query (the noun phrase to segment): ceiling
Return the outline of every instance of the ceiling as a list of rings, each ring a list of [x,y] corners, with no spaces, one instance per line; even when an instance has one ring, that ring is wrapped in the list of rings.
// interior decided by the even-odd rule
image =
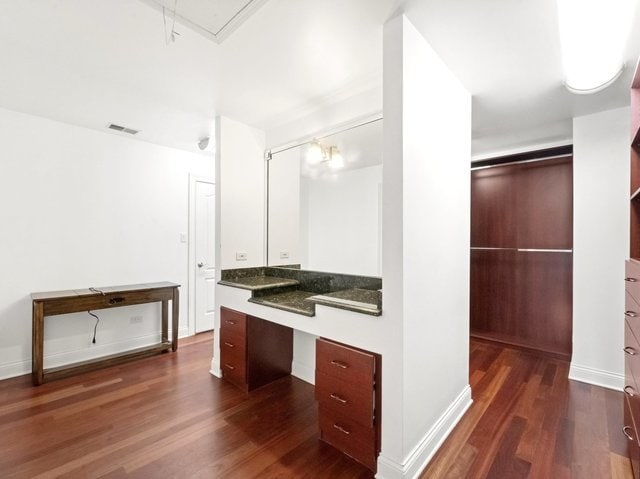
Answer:
[[[636,15],[627,53],[628,65],[622,77],[608,89],[591,96],[574,96],[563,88],[555,0],[287,0],[258,1],[217,43],[187,22],[176,19],[177,41],[167,43],[162,10],[158,5],[172,0],[24,0],[3,2],[0,20],[0,107],[105,131],[109,122],[140,130],[137,139],[197,152],[197,139],[211,135],[215,115],[224,115],[268,131],[367,91],[380,92],[382,73],[382,24],[401,8],[473,95],[473,146],[475,154],[571,138],[571,117],[628,105],[628,87],[636,58],[640,55],[640,24]],[[178,0],[178,12],[214,32],[246,2],[228,0]],[[373,93],[359,109],[371,112],[381,108],[381,95]],[[209,17],[213,3],[219,4],[215,18]]]
[[[167,20],[169,32],[174,24],[174,20],[200,33],[219,44],[268,0],[141,0],[163,13],[163,21]]]

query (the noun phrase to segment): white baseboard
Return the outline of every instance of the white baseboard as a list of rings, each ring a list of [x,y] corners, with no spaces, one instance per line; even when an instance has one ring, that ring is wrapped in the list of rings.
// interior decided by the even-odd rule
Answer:
[[[569,371],[569,379],[578,381],[618,391],[622,391],[624,384],[624,375],[594,368],[578,365],[572,362]]]
[[[470,386],[467,385],[441,416],[413,450],[401,464],[387,458],[381,453],[378,459],[378,471],[375,478],[382,479],[412,479],[417,478],[468,409],[472,403]]]
[[[291,374],[296,377],[310,384],[315,385],[315,370],[307,365],[294,361],[292,363],[292,370]]]
[[[214,376],[220,378],[222,378],[222,374],[219,362],[215,357],[211,359],[210,373]]]

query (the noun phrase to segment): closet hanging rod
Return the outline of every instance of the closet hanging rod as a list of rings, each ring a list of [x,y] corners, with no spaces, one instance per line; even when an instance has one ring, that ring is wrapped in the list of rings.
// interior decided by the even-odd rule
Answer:
[[[555,253],[571,253],[574,251],[571,249],[555,249],[533,248],[520,248],[498,247],[470,247],[471,250],[489,250],[505,251],[528,252],[532,252]]]
[[[552,156],[527,160],[514,161],[505,163],[499,163],[494,165],[474,166],[472,165],[470,169],[472,171],[494,168],[505,166],[525,164],[544,161],[571,156],[568,154],[560,154],[558,155]]]

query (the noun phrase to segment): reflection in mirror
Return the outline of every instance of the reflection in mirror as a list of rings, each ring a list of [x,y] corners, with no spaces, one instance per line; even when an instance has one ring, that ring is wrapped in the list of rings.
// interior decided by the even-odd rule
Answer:
[[[378,119],[341,132],[320,138],[305,144],[273,152],[268,165],[268,262],[269,266],[300,264],[302,269],[371,276],[381,276],[381,206],[382,184],[382,119]]]

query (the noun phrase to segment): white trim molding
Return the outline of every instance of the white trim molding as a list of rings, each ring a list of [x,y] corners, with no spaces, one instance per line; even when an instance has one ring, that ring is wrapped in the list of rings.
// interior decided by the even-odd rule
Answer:
[[[578,365],[572,362],[570,366],[569,375],[569,379],[622,392],[624,385],[624,375],[586,366]]]
[[[382,453],[378,459],[378,472],[375,478],[382,479],[416,479],[472,404],[471,387],[467,385],[436,422],[401,464],[387,458]]]

